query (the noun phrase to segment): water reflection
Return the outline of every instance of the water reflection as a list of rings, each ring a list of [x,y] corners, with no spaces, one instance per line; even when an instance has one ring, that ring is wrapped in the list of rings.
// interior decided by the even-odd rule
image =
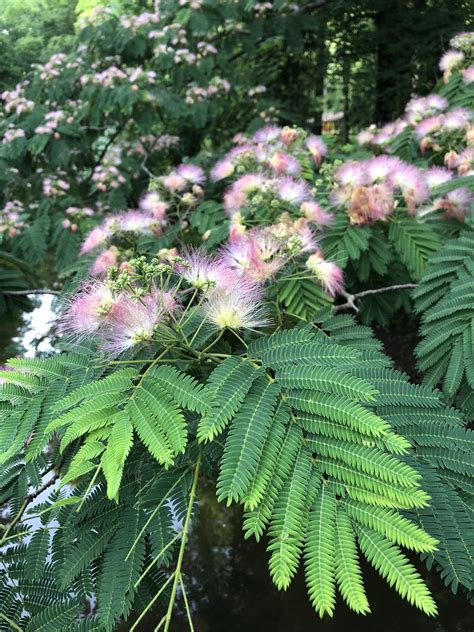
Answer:
[[[0,363],[5,362],[8,358],[16,356],[33,357],[40,353],[47,353],[53,351],[49,336],[54,314],[53,310],[54,296],[50,295],[31,296],[34,307],[31,311],[16,315],[9,314],[3,316],[0,320]]]
[[[25,357],[34,357],[39,353],[45,353],[53,351],[49,336],[54,316],[53,309],[54,296],[50,295],[43,295],[35,298],[35,308],[29,313],[24,316],[24,324],[17,337],[14,339],[14,343],[20,344],[23,350],[22,355]]]

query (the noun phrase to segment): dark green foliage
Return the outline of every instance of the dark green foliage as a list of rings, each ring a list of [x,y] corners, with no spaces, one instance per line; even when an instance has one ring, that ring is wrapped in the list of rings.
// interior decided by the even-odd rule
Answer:
[[[416,350],[419,368],[424,372],[426,382],[433,385],[442,383],[443,389],[449,397],[453,398],[462,386],[469,389],[474,389],[474,301],[474,237],[472,231],[465,229],[458,238],[447,242],[440,252],[432,258],[429,268],[414,293],[416,311],[422,314],[421,323],[421,331],[422,339]]]

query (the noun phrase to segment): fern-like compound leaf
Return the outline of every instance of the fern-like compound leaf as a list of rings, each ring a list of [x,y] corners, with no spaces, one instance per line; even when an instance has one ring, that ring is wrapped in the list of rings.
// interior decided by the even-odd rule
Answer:
[[[286,590],[297,570],[306,531],[307,513],[306,499],[312,463],[310,451],[305,448],[301,448],[292,473],[280,491],[274,507],[269,531],[270,543],[267,549],[272,554],[269,563],[270,574],[277,588]]]
[[[211,440],[217,435],[221,433],[233,416],[239,409],[254,381],[261,374],[261,370],[250,363],[234,357],[230,357],[220,364],[212,373],[209,379],[207,387],[215,403],[210,414],[201,419],[198,428],[198,439],[202,442]]]
[[[332,616],[334,611],[336,594],[335,585],[335,569],[334,565],[336,550],[335,540],[336,528],[336,500],[334,492],[329,485],[323,484],[310,511],[305,548],[305,574],[309,597],[317,613],[322,617],[326,614]]]
[[[345,512],[342,506],[338,505],[336,513],[335,526],[335,537],[334,541],[335,555],[334,562],[335,568],[335,572],[338,588],[344,600],[353,611],[362,614],[370,613],[370,606],[365,591],[359,561],[355,535],[349,518]]]
[[[348,499],[344,503],[344,508],[347,514],[355,521],[370,528],[375,531],[383,535],[388,539],[407,548],[421,552],[431,552],[437,548],[438,542],[422,529],[406,518],[389,509],[371,506],[357,501]]]
[[[271,428],[273,415],[280,389],[276,383],[269,383],[263,378],[259,378],[254,384],[247,397],[242,407],[235,417],[226,440],[217,487],[218,501],[226,499],[228,506],[233,500],[237,501],[243,498],[249,487],[256,472],[266,439]]]
[[[151,374],[162,388],[166,390],[173,399],[176,402],[183,408],[200,413],[202,415],[209,414],[212,401],[209,393],[204,386],[191,376],[181,372],[174,367],[166,365],[163,365],[154,369]]]
[[[429,591],[418,572],[396,546],[390,542],[382,535],[365,526],[358,525],[356,529],[361,550],[380,575],[385,578],[389,585],[394,587],[401,596],[430,616],[435,616],[437,612],[437,607]]]
[[[133,442],[133,429],[129,414],[125,411],[121,411],[114,416],[114,422],[108,440],[107,447],[101,459],[102,470],[107,482],[107,494],[108,498],[113,499],[117,498],[122,478],[125,461],[131,449]]]

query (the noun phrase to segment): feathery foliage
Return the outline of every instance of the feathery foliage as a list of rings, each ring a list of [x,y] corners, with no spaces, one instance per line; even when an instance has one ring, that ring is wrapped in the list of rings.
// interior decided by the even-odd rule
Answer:
[[[419,367],[424,373],[426,383],[433,385],[441,384],[448,397],[454,398],[462,386],[471,390],[474,388],[474,231],[467,229],[457,238],[448,242],[432,259],[430,265],[419,286],[414,292],[415,306],[418,312],[422,314],[420,331],[423,338],[416,348]]]

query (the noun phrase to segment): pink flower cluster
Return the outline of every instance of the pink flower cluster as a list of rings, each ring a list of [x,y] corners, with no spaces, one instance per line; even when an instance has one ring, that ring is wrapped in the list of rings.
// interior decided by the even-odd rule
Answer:
[[[456,35],[450,42],[451,48],[441,58],[439,66],[443,74],[444,82],[448,81],[453,72],[460,70],[461,72],[472,66],[474,54],[474,33],[467,32]]]
[[[81,247],[80,254],[86,254],[106,245],[109,240],[119,233],[132,233],[136,235],[160,235],[165,224],[164,218],[155,217],[152,213],[141,210],[129,210],[129,211],[108,217],[103,223],[93,229],[86,238]]]
[[[466,214],[474,201],[474,197],[466,187],[460,187],[449,192],[444,195],[436,197],[435,193],[437,187],[446,183],[454,179],[454,175],[452,171],[441,167],[433,167],[428,169],[424,173],[425,181],[434,198],[426,207],[419,209],[418,215],[423,216],[434,211],[443,211],[447,218],[454,218],[461,222],[464,221]]]
[[[159,13],[145,12],[138,15],[125,15],[120,17],[120,23],[123,28],[130,29],[135,32],[141,28],[151,25],[159,23],[160,19]]]
[[[62,177],[58,176],[48,176],[43,179],[42,185],[43,193],[45,197],[60,197],[66,195],[70,188],[70,184]]]
[[[373,125],[366,129],[361,131],[357,136],[357,143],[362,146],[367,145],[384,146],[398,136],[409,124],[403,119],[397,119],[396,121],[388,123],[379,128]]]
[[[472,210],[474,199],[473,194],[465,187],[460,187],[449,192],[445,195],[434,200],[433,205],[426,210],[429,211],[435,211],[439,210],[444,211],[446,217],[456,219],[461,222],[464,221],[467,212]]]
[[[185,101],[189,106],[197,102],[201,102],[209,98],[228,93],[231,88],[231,84],[225,79],[218,77],[213,77],[206,88],[194,84],[187,88],[185,97]]]
[[[4,104],[4,109],[7,114],[14,112],[18,115],[22,113],[31,111],[35,105],[34,101],[27,99],[24,94],[24,91],[29,82],[25,81],[16,85],[15,90],[2,92],[0,96]]]
[[[463,79],[464,83],[467,85],[471,84],[474,80],[474,65],[472,65],[462,71]]]
[[[53,135],[54,133],[55,138],[59,138],[59,134],[57,131],[59,124],[63,122],[67,118],[67,123],[72,123],[74,119],[72,116],[67,116],[66,112],[62,110],[58,110],[56,111],[52,111],[47,113],[44,118],[44,124],[37,126],[34,130],[36,134],[48,134]]]
[[[464,108],[456,108],[441,114],[426,118],[419,123],[415,128],[415,134],[420,142],[420,149],[423,154],[428,148],[441,152],[445,146],[450,144],[457,136],[460,141],[465,140],[473,135],[473,128],[474,112]]]
[[[41,81],[45,82],[60,77],[64,69],[78,69],[83,60],[78,56],[73,60],[68,59],[67,55],[63,53],[57,53],[52,55],[46,63],[42,65],[40,64],[34,64],[33,67],[38,71]]]
[[[334,206],[346,208],[351,224],[370,224],[378,220],[384,220],[392,213],[399,202],[403,201],[410,214],[414,215],[419,207],[429,197],[429,190],[423,176],[423,172],[414,165],[410,165],[395,157],[384,155],[361,161],[350,161],[342,165],[335,173],[336,188],[331,192],[330,201]]]
[[[359,133],[357,140],[360,145],[383,147],[390,144],[407,126],[414,128],[416,136],[419,140],[421,152],[425,152],[428,148],[441,152],[452,137],[471,130],[473,115],[471,111],[463,108],[456,108],[449,110],[449,104],[446,98],[437,94],[431,94],[425,97],[415,97],[408,103],[403,117],[385,125],[379,129],[373,125]],[[440,68],[444,73],[445,82],[449,79],[453,72],[461,72],[464,83],[468,84],[474,81],[474,33],[464,33],[456,36],[450,42],[452,49],[447,51],[443,56],[440,62]]]
[[[101,163],[95,167],[91,179],[98,191],[105,192],[111,189],[116,189],[126,183],[126,178],[121,172],[119,168],[122,163],[122,150],[119,145],[115,145],[109,148]]]
[[[154,198],[153,204],[158,204],[158,209],[163,203],[167,209],[170,205],[182,205],[188,209],[192,209],[204,195],[203,185],[206,183],[206,176],[203,169],[200,166],[189,163],[182,163],[170,171],[165,175],[158,178],[154,183],[159,191],[153,191]],[[161,196],[165,196],[164,200]]]
[[[268,322],[261,304],[264,294],[263,287],[253,279],[241,275],[231,264],[230,260],[226,253],[213,256],[206,256],[197,251],[190,251],[185,253],[177,265],[177,272],[191,286],[202,292],[202,312],[207,321],[219,329],[251,329],[263,326]]]
[[[114,357],[141,343],[150,343],[157,327],[168,320],[177,306],[171,295],[155,288],[138,300],[130,293],[125,291],[115,292],[106,282],[92,281],[85,284],[64,309],[60,319],[60,330],[67,335],[80,336],[97,335],[100,348],[108,355]]]
[[[132,90],[137,90],[156,83],[156,74],[153,70],[147,71],[141,67],[127,68],[121,69],[114,64],[104,69],[93,74],[83,74],[80,80],[83,87],[89,83],[111,89],[122,83],[130,84]]]
[[[24,206],[22,202],[18,200],[14,200],[6,203],[3,209],[0,210],[0,236],[4,234],[8,235],[8,237],[15,237],[18,233],[25,225],[25,223],[21,216],[24,211]]]
[[[447,99],[437,94],[431,94],[425,97],[417,97],[410,100],[407,105],[405,110],[406,114],[406,121],[411,125],[417,125],[421,120],[438,114],[445,111],[449,107],[449,103]]]
[[[174,280],[181,280],[162,289],[155,284],[146,290],[137,286],[135,292],[114,289],[113,285],[104,281],[88,281],[64,308],[60,320],[60,328],[63,333],[76,336],[96,336],[103,352],[113,357],[143,343],[150,343],[162,325],[172,329],[181,317],[181,305],[186,301],[198,299],[192,309],[217,330],[253,328],[263,326],[268,322],[262,306],[263,290],[261,286],[236,274],[224,259],[218,256],[207,256],[191,251],[175,261],[172,268]],[[179,290],[182,279],[197,292],[190,299],[184,288]],[[115,254],[109,250],[109,256]]]
[[[243,277],[262,283],[274,278],[275,274],[293,258],[298,255],[316,250],[316,242],[307,220],[301,218],[293,222],[289,216],[278,223],[269,226],[257,227],[247,230],[235,226],[232,230],[227,244],[223,250],[223,256],[230,266]]]
[[[325,260],[321,251],[319,250],[310,256],[306,262],[306,266],[309,271],[313,273],[320,282],[324,289],[333,297],[334,297],[342,291],[344,286],[343,272],[335,263]]]
[[[24,130],[22,128],[18,128],[13,126],[9,126],[5,132],[2,140],[2,144],[7,144],[21,138],[25,138],[26,135]]]
[[[474,175],[474,146],[472,145],[467,147],[459,153],[453,150],[444,155],[445,166],[449,169],[456,169],[459,176]]]
[[[441,126],[443,119],[442,113],[449,107],[448,101],[442,96],[435,94],[431,94],[425,97],[418,97],[414,98],[407,104],[404,117],[393,122],[388,123],[379,129],[374,125],[363,131],[358,134],[357,140],[360,145],[384,146],[388,144],[402,132],[407,126],[414,127],[418,136],[421,132],[421,137],[427,132]]]
[[[329,224],[333,217],[325,212],[316,201],[310,186],[306,181],[298,177],[304,167],[318,167],[327,152],[326,145],[320,137],[309,135],[302,130],[288,127],[266,126],[259,130],[250,138],[239,134],[234,140],[236,144],[211,170],[211,178],[216,182],[232,176],[239,176],[224,193],[224,207],[233,224],[241,222],[243,215],[261,214],[258,209],[264,209],[271,214],[269,218],[270,223],[283,212],[288,212],[312,222],[321,227]]]
[[[297,175],[301,170],[303,162],[311,158],[314,165],[319,166],[327,151],[326,145],[320,137],[309,135],[301,129],[287,127],[267,126],[257,131],[250,139],[240,134],[235,138],[236,146],[227,153],[212,169],[211,176],[215,182],[237,173],[258,169],[276,174]]]
[[[90,208],[86,207],[82,208],[76,207],[70,207],[66,208],[65,213],[67,217],[63,219],[61,223],[63,228],[72,232],[77,232],[79,228],[78,224],[81,220],[85,218],[94,216],[95,214],[94,210]]]

